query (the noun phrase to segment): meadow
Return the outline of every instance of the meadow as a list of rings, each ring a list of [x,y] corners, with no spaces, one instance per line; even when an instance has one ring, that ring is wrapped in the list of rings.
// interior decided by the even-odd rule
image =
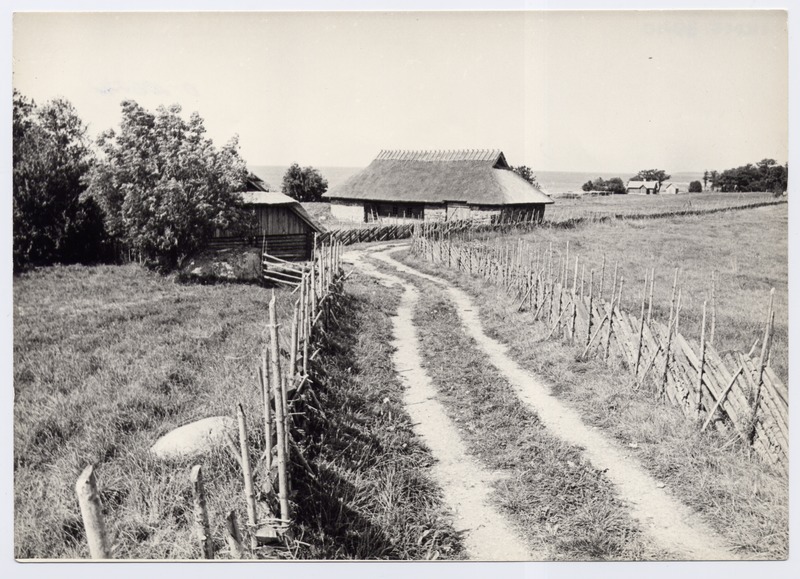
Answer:
[[[272,291],[257,285],[224,283],[212,285],[184,284],[133,264],[121,266],[53,266],[22,275],[14,279],[14,434],[15,558],[86,558],[89,554],[73,485],[86,464],[96,463],[101,499],[115,559],[193,559],[200,556],[193,535],[189,470],[196,462],[203,465],[211,528],[219,557],[227,556],[221,533],[225,517],[233,509],[241,525],[246,521],[241,469],[228,449],[215,449],[199,459],[156,460],[148,450],[159,436],[180,425],[212,415],[235,416],[235,405],[241,401],[251,425],[258,424],[261,402],[255,367],[265,340],[267,308]],[[389,313],[395,302],[368,280],[354,281],[338,315],[345,325],[336,328],[315,371],[326,379],[315,387],[323,407],[309,413],[304,427],[307,440],[299,441],[319,477],[312,480],[301,470],[296,477],[295,544],[272,556],[306,558],[460,558],[459,538],[450,525],[437,490],[423,472],[431,457],[415,439],[400,401],[399,386],[391,365]],[[275,290],[279,320],[286,320],[293,300],[287,290]],[[250,426],[251,449],[263,447],[262,429]]]

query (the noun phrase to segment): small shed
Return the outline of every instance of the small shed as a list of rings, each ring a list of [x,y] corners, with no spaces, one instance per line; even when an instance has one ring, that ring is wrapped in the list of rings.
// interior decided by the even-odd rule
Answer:
[[[659,182],[656,180],[648,181],[630,180],[626,187],[626,192],[629,194],[639,194],[646,195],[659,193]]]
[[[671,183],[666,183],[661,186],[659,193],[664,194],[676,194],[680,193],[680,189],[673,183],[669,182]]]
[[[219,246],[241,244],[251,244],[262,248],[271,255],[289,261],[303,261],[311,258],[315,234],[324,232],[324,228],[311,217],[298,201],[282,193],[268,190],[267,184],[253,174],[247,180],[246,189],[242,194],[245,207],[249,207],[255,216],[255,228],[246,235],[231,236],[222,231],[218,231],[211,245]]]

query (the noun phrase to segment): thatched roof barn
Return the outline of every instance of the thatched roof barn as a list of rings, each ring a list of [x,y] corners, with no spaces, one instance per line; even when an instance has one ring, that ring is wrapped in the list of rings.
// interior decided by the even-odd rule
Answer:
[[[242,194],[244,205],[252,210],[256,217],[255,230],[246,235],[232,235],[217,231],[213,245],[222,246],[227,244],[246,243],[264,247],[269,254],[288,260],[302,260],[309,259],[312,251],[314,234],[323,232],[324,228],[311,217],[298,201],[282,193],[268,190],[266,183],[252,173],[246,182],[246,189]]]
[[[385,218],[399,218],[437,221],[466,219],[480,221],[541,220],[545,205],[554,203],[548,196],[512,171],[501,150],[458,150],[454,151],[383,151],[364,169],[323,196],[332,201],[332,214],[337,220],[370,221]]]

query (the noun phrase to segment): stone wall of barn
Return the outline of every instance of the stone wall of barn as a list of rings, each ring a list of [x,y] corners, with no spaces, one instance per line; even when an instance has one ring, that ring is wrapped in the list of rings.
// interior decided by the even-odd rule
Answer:
[[[362,201],[331,200],[331,213],[333,218],[340,221],[363,222],[364,220],[364,206]]]
[[[426,204],[424,210],[424,220],[432,222],[444,222],[447,218],[447,212],[444,204]]]

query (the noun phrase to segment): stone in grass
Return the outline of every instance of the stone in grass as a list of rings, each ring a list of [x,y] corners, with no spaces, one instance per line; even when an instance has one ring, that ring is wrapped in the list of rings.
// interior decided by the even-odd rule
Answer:
[[[214,416],[186,424],[169,432],[157,440],[150,449],[153,455],[160,459],[178,459],[195,457],[207,453],[213,449],[224,447],[226,434],[234,436],[236,432],[236,422],[233,418],[226,416]]]

